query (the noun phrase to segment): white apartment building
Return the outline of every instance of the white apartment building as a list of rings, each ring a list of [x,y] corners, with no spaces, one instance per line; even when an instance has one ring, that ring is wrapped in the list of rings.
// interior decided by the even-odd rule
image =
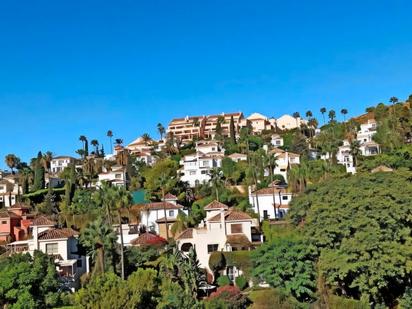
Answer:
[[[57,156],[52,159],[50,163],[50,170],[52,174],[57,174],[61,173],[64,169],[70,165],[70,164],[75,162],[75,158],[68,156]]]
[[[54,228],[56,223],[43,216],[34,219],[30,227],[31,233],[31,238],[27,240],[15,241],[8,245],[12,253],[23,253],[28,252],[33,256],[35,249],[53,257],[60,279],[64,285],[74,291],[80,286],[80,279],[81,275],[89,271],[88,262],[86,256],[80,255],[78,245],[78,232],[70,228]]]
[[[278,148],[275,148],[271,150],[271,151],[277,159],[275,168],[274,169],[274,174],[278,174],[283,176],[286,183],[288,180],[288,171],[292,165],[296,164],[300,164],[300,156],[297,154],[285,151]]]
[[[198,184],[204,183],[210,180],[210,171],[214,168],[220,168],[222,160],[224,156],[224,151],[221,147],[219,143],[215,141],[200,141],[196,143],[196,153],[184,156],[181,160],[179,164],[183,167],[179,170],[181,176],[181,180],[188,182],[192,188]]]
[[[224,251],[247,250],[251,248],[254,242],[260,242],[260,236],[256,239],[252,233],[252,227],[257,226],[257,220],[252,218],[246,213],[230,209],[228,206],[217,201],[214,201],[204,208],[206,212],[206,218],[198,227],[186,229],[176,239],[178,249],[184,252],[188,252],[191,247],[195,249],[201,267],[207,269],[211,272],[209,268],[209,258],[212,252],[219,251]]]
[[[283,218],[287,213],[289,209],[289,204],[293,197],[292,193],[287,192],[285,189],[281,188],[273,187],[260,189],[253,192],[249,186],[249,202],[252,206],[255,213],[259,214],[260,220],[274,219],[279,218]]]
[[[377,130],[377,124],[375,120],[373,119],[369,119],[368,122],[360,125],[360,129],[357,133],[357,140],[359,141],[360,145],[360,152],[361,150],[363,156],[370,156],[378,154],[380,150],[379,145],[375,142],[373,140],[373,135],[376,134]]]

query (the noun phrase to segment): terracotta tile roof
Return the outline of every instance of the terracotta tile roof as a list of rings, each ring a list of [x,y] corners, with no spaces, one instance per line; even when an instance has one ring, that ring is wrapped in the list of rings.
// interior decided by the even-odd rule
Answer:
[[[231,211],[225,211],[224,215],[225,217],[225,221],[233,221],[250,220],[252,219],[247,213],[239,211],[233,210],[229,210]],[[207,220],[210,222],[219,222],[221,219],[221,214],[217,214],[217,215]]]
[[[237,153],[233,153],[227,156],[230,158],[240,158],[247,157],[247,155],[245,154]]]
[[[21,217],[17,215],[10,211],[6,210],[2,209],[4,210],[0,210],[0,218],[7,218],[16,219]]]
[[[205,210],[224,209],[226,209],[230,208],[226,205],[216,200],[215,200],[213,201],[204,207]]]
[[[159,245],[163,245],[167,244],[167,243],[166,239],[152,233],[147,232],[139,235],[140,236],[136,238],[131,241],[131,244],[137,246],[142,246]]]
[[[230,244],[232,246],[242,246],[242,247],[251,245],[251,243],[247,237],[243,234],[239,234],[237,235],[229,235],[228,234],[226,243]]]
[[[165,217],[163,217],[158,219],[157,218],[156,223],[166,223]],[[176,218],[172,217],[168,218],[167,217],[167,222],[170,223],[172,223],[176,221]]]
[[[264,188],[257,190],[252,193],[252,195],[257,195],[255,194],[262,195],[272,195],[273,193],[278,194],[279,192],[281,193],[285,193],[287,192],[283,189],[278,188],[274,187],[276,188]]]
[[[183,206],[178,204],[176,205],[172,203],[166,201],[164,202],[155,202],[144,204],[139,204],[132,206],[132,209],[138,209],[153,210],[157,210],[164,209],[164,204],[166,209],[182,209],[183,207]]]
[[[9,208],[16,209],[31,209],[31,206],[27,204],[21,203],[17,203],[13,205]]]
[[[32,221],[32,225],[35,226],[53,226],[57,223],[44,216],[40,216],[35,218]]]
[[[189,239],[193,237],[193,228],[189,228],[185,230],[181,233],[180,234],[176,239]]]
[[[76,231],[70,228],[60,228],[62,229],[57,228],[53,228],[42,232],[38,234],[38,239],[41,240],[59,239],[63,239],[76,236],[80,234]]]
[[[165,196],[165,200],[177,200],[177,197],[174,195],[170,193],[167,193]]]

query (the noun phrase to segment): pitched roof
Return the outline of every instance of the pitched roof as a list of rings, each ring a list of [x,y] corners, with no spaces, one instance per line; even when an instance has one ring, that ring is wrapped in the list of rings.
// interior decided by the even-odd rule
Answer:
[[[248,117],[247,118],[248,120],[261,119],[267,120],[268,118],[265,116],[259,113],[254,113],[252,114]]]
[[[62,229],[57,228],[53,228],[42,232],[38,234],[38,239],[41,240],[59,239],[63,239],[73,237],[78,235],[80,234],[76,231],[70,228],[60,228]]]
[[[0,218],[7,218],[16,219],[21,217],[17,215],[10,211],[6,210],[0,210]]]
[[[280,192],[281,193],[286,193],[285,189],[278,188],[274,187],[276,188],[268,187],[270,188],[264,188],[257,190],[251,193],[254,195],[258,194],[259,195],[272,195],[274,193],[276,194]]]
[[[230,158],[234,158],[247,157],[247,155],[245,154],[237,153],[233,153],[227,156]]]
[[[189,228],[180,233],[178,237],[175,239],[188,239],[193,238],[193,228]]]
[[[372,173],[381,172],[393,172],[393,169],[384,165],[379,165],[381,166],[378,166],[371,170]]]
[[[44,216],[40,216],[35,218],[32,220],[32,225],[35,226],[53,226],[57,223],[56,222],[51,220],[48,218]]]
[[[177,197],[174,195],[170,193],[168,193],[164,196],[165,200],[177,200]]]
[[[131,207],[135,209],[138,208],[152,210],[169,209],[179,209],[183,208],[183,206],[178,204],[175,205],[175,204],[165,201],[166,202],[153,202],[145,204],[138,204]]]
[[[226,209],[230,208],[226,205],[216,200],[213,201],[204,207],[205,210],[209,210],[222,209]]]
[[[132,245],[139,246],[161,245],[163,245],[167,244],[167,240],[159,236],[149,232],[147,232],[140,234],[139,237],[138,237],[134,239],[130,242]]]
[[[166,223],[165,217],[163,217],[158,219],[157,218],[156,223]],[[172,223],[176,221],[176,218],[174,217],[168,217],[167,220],[168,223]]]
[[[225,217],[225,221],[233,221],[250,220],[252,219],[247,213],[239,211],[233,210],[229,210],[231,211],[225,211],[224,215]],[[214,216],[211,218],[207,220],[210,222],[219,222],[221,219],[221,214],[218,214]]]
[[[226,243],[230,244],[232,246],[250,246],[251,244],[251,243],[245,234],[238,234],[236,235],[229,235],[228,234]]]

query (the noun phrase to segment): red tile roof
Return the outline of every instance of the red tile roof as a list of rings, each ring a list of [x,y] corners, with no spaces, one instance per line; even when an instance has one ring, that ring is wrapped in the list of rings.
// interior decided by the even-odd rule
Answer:
[[[193,228],[189,228],[185,230],[181,233],[180,234],[176,239],[189,239],[193,237]]]
[[[0,210],[0,218],[4,218],[17,219],[21,217],[17,215],[10,211],[6,210]]]
[[[163,217],[158,219],[157,218],[156,223],[166,223],[165,217]],[[172,217],[174,218],[171,217],[169,218],[167,218],[167,222],[170,223],[172,223],[176,221],[176,218]]]
[[[251,243],[245,234],[239,234],[237,235],[229,235],[228,234],[226,243],[230,244],[232,246],[242,246],[242,247],[251,245]]]
[[[252,219],[247,213],[239,211],[233,210],[229,210],[231,211],[225,211],[224,215],[225,217],[225,221],[233,221],[250,220]],[[217,214],[217,215],[207,220],[210,222],[219,222],[221,219],[221,214]]]
[[[165,200],[177,200],[177,197],[174,195],[170,193],[167,193],[165,196]]]
[[[164,206],[167,209],[179,209],[183,208],[183,206],[178,204],[176,205],[172,203],[166,201],[164,202],[155,202],[144,204],[138,204],[131,207],[134,209],[140,209],[155,210],[159,210],[164,209]]]
[[[140,236],[135,239],[134,238],[131,242],[132,245],[139,246],[161,245],[163,245],[167,244],[167,243],[166,239],[152,233],[147,232],[145,233],[140,234]]]
[[[31,206],[23,203],[17,203],[13,205],[9,208],[18,209],[31,209]]]
[[[282,193],[286,193],[285,189],[276,188],[276,187],[274,188],[263,188],[253,192],[252,194],[254,195],[258,194],[263,195],[272,195],[273,193],[278,194],[279,192]]]
[[[38,239],[41,240],[59,239],[63,239],[73,237],[78,235],[80,234],[76,231],[70,228],[62,228],[60,229],[56,228],[52,228],[40,233],[39,232]]]
[[[40,216],[35,218],[32,221],[32,225],[35,226],[53,226],[57,223],[44,216]]]
[[[204,207],[205,210],[224,209],[226,209],[230,208],[226,205],[216,200],[215,200],[213,201]]]

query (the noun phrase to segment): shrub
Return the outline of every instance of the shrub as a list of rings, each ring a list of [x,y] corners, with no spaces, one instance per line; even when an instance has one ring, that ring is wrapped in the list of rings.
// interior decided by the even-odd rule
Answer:
[[[236,286],[241,290],[243,290],[247,287],[248,283],[247,279],[243,276],[240,276],[236,278],[235,281]]]
[[[217,284],[221,287],[225,286],[230,284],[231,282],[228,276],[220,276],[217,280]]]
[[[225,258],[222,252],[216,251],[211,254],[209,260],[209,266],[211,270],[215,272],[224,268],[225,266]]]
[[[218,288],[216,292],[212,293],[208,299],[206,300],[206,304],[209,303],[209,307],[207,304],[205,308],[225,308],[229,309],[244,308],[247,302],[247,300],[242,294],[238,287],[228,285],[223,287]],[[211,304],[218,304],[218,306],[212,307]],[[217,300],[223,300],[223,302],[219,301]]]

